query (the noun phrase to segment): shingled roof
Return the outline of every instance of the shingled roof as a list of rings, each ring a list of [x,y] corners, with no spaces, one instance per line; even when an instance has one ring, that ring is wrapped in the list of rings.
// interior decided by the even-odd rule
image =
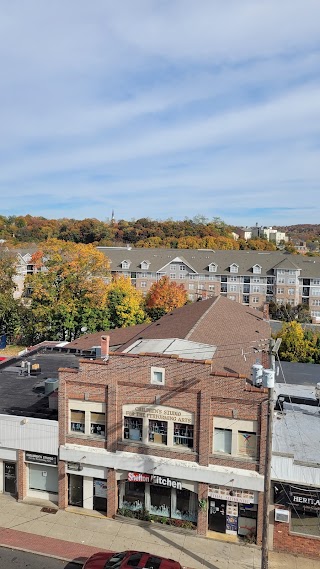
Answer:
[[[251,366],[256,361],[257,355],[256,351],[266,347],[271,331],[269,323],[264,320],[261,312],[239,304],[224,297],[216,297],[186,305],[167,314],[155,322],[83,336],[67,345],[66,347],[75,348],[82,351],[100,345],[101,335],[107,333],[110,337],[110,350],[122,352],[138,339],[153,339],[176,338],[189,340],[195,342],[212,345],[217,347],[213,360],[213,370],[220,370],[248,374]]]

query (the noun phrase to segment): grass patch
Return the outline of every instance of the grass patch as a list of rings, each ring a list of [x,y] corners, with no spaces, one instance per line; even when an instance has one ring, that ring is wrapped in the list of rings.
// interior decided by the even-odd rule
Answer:
[[[4,349],[0,350],[0,356],[7,357],[11,356],[18,355],[18,353],[25,349],[25,346],[15,345],[9,345]]]

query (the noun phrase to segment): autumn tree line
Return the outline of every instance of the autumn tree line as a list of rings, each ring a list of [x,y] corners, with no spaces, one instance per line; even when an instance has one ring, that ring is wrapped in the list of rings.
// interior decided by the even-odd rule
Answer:
[[[155,320],[174,308],[183,306],[187,301],[187,294],[183,286],[172,282],[166,277],[155,283],[145,297],[131,284],[131,280],[121,275],[110,278],[109,259],[92,244],[85,245],[54,239],[48,239],[33,256],[32,262],[36,268],[36,273],[26,276],[22,298],[14,299],[16,268],[16,254],[4,247],[0,248],[0,334],[6,334],[9,342],[24,345],[33,345],[45,340],[53,340],[70,341],[80,336],[85,329],[88,333],[109,329],[125,327]]]
[[[113,220],[100,221],[92,218],[82,220],[68,219],[49,220],[42,217],[27,216],[0,216],[0,239],[4,240],[12,246],[19,246],[32,243],[41,243],[53,238],[63,241],[69,241],[73,243],[90,244],[105,246],[130,245],[135,247],[158,248],[197,249],[202,248],[236,250],[242,249],[265,250],[275,250],[276,246],[265,239],[253,239],[246,241],[242,239],[235,240],[232,235],[233,227],[226,225],[221,219],[216,217],[211,220],[202,215],[198,215],[191,219],[177,221],[170,219],[163,221],[157,221],[146,218],[131,221],[121,220],[117,221]]]

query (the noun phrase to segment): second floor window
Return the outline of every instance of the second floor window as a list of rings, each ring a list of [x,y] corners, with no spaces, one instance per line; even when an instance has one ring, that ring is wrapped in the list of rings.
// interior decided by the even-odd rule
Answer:
[[[167,445],[167,431],[168,423],[165,421],[149,420],[149,441],[158,444]]]
[[[71,431],[73,431],[79,433],[85,433],[85,412],[83,411],[75,410],[71,410]]]

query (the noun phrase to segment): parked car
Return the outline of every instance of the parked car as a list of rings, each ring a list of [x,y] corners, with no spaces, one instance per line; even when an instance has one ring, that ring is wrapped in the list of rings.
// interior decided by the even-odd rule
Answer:
[[[182,566],[177,562],[173,560],[153,555],[145,552],[133,551],[125,551],[117,553],[100,552],[95,554],[88,558],[83,567],[83,569],[130,569],[134,568],[141,569],[182,569]]]

